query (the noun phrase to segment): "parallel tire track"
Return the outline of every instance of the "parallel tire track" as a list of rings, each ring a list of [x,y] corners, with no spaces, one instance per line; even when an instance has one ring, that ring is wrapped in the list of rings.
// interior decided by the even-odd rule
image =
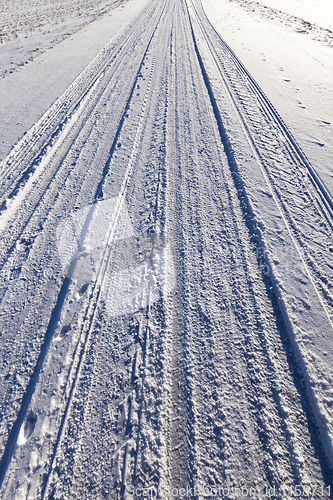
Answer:
[[[14,224],[4,224],[8,242],[3,242],[5,270],[12,279],[5,283],[2,299],[5,315],[1,349],[14,373],[6,366],[7,384],[2,394],[4,411],[0,423],[5,450],[0,465],[3,498],[33,496],[44,499],[127,498],[128,487],[152,488],[162,496],[163,487],[185,488],[199,483],[231,487],[291,484],[325,484],[325,462],[302,379],[299,375],[283,319],[269,279],[264,276],[253,247],[261,244],[245,200],[244,187],[236,179],[231,148],[218,115],[186,0],[155,0],[131,23],[117,40],[113,40],[34,129],[41,132],[30,145],[28,135],[7,159],[4,197],[11,196],[12,202],[3,206],[3,218],[12,213]],[[125,203],[136,234],[161,234],[170,245],[175,262],[177,287],[163,297],[157,269],[154,278],[161,298],[131,313],[109,318],[102,288],[120,260],[126,262],[127,240],[120,251],[113,240]],[[252,121],[261,113],[266,124],[271,122],[282,133],[282,153],[296,169],[305,161],[267,100],[228,48],[221,52],[199,7],[196,20],[265,171],[272,170],[271,183],[289,222],[297,218],[297,211],[285,206],[269,157]],[[77,240],[79,253],[63,277],[53,235],[57,224],[80,209],[85,215]],[[107,242],[93,254],[82,246],[99,203],[117,196],[115,219],[107,230]],[[47,275],[39,281],[45,261],[54,275],[53,287]],[[137,263],[146,253],[136,239]],[[291,229],[300,239],[304,236],[296,223]],[[330,220],[329,202],[320,214]],[[31,279],[36,290],[24,286]],[[46,295],[43,303],[33,295]],[[19,264],[25,254],[28,264]],[[11,340],[16,332],[18,346]]]
[[[45,201],[43,197],[41,198],[37,198],[37,205],[39,209],[39,213],[36,214],[33,204],[30,208],[30,204],[31,203],[27,202],[28,209],[21,211],[22,207],[20,205],[16,220],[13,220],[13,224],[20,226],[20,223],[24,222],[23,230],[25,234],[31,232],[35,231],[36,225],[41,224],[41,222],[45,216],[45,202],[49,201],[50,206],[53,210],[54,206],[51,199]],[[48,190],[51,192],[52,196],[56,197],[58,208],[61,207],[62,202],[59,198],[59,191],[63,186],[63,184],[72,173],[71,162],[69,162],[66,166],[67,171],[65,176],[62,170],[60,170],[58,177],[56,176],[51,179],[48,185],[49,186]],[[16,253],[20,253],[20,245],[15,244],[15,239],[17,236],[16,231],[13,231],[7,235],[2,241],[5,244],[9,244],[12,238],[14,242],[12,246],[12,250]],[[32,245],[28,246],[30,257],[33,261],[34,256],[33,253],[34,248],[36,247],[36,253],[38,253],[40,243],[38,238],[32,243]],[[51,262],[47,262],[46,266],[47,265],[52,265],[52,267],[56,269],[58,267],[57,262],[58,257],[53,246],[53,253]],[[9,301],[10,299],[10,293],[14,285],[15,290],[15,281],[9,284],[5,281],[6,286],[3,289],[3,293],[6,293],[8,296]],[[119,132],[116,131],[115,135],[113,138],[113,144],[108,154],[112,156],[115,150],[115,144],[117,144],[117,139]],[[120,112],[125,116],[127,107],[131,99],[129,99],[126,104],[120,103]],[[37,292],[39,287],[49,287],[47,281],[43,280],[37,283]],[[129,80],[129,84],[132,84],[132,94],[137,83],[138,75],[140,75],[140,71],[138,71],[137,76],[134,80],[134,83]],[[101,191],[102,182],[101,180],[96,189],[96,198],[98,197]],[[103,172],[103,178],[106,179],[108,174],[108,170],[107,165],[108,163],[105,159],[106,163],[106,167]],[[95,163],[94,165],[96,169],[100,170],[100,165],[98,159],[94,158]],[[47,207],[48,214],[51,224],[52,222],[52,214],[49,207]],[[120,116],[117,120],[120,124],[120,128],[117,130],[120,130],[122,125],[123,121]],[[150,24],[154,22],[154,18],[147,17]],[[82,193],[78,192],[77,198],[79,199]],[[6,294],[3,298],[3,305],[5,304]],[[32,198],[36,197],[35,196],[35,191],[32,192]],[[8,252],[3,256],[8,259],[8,253],[11,254]],[[10,391],[10,385],[8,381],[7,387]],[[30,220],[30,228],[26,225]],[[55,306],[59,314],[61,310]],[[55,229],[51,225],[51,232]],[[83,169],[83,174],[86,175],[86,171]],[[26,221],[26,213],[28,216],[28,221]],[[20,275],[18,275],[17,279],[20,280]],[[41,181],[44,182],[44,178],[42,177]],[[48,191],[48,196],[50,199],[50,194]],[[6,359],[6,354],[4,354],[4,359]],[[22,235],[21,231],[18,236]],[[23,278],[21,278],[26,280],[26,276]],[[89,188],[89,185],[85,187]],[[27,300],[24,297],[23,300]],[[89,135],[91,132],[89,130]],[[54,164],[57,166],[57,163]],[[27,308],[27,305],[24,306]],[[38,254],[36,257],[38,258]],[[11,356],[13,355],[11,352]]]
[[[82,143],[86,142],[94,131],[88,120],[94,119],[94,112],[104,95],[110,95],[112,88],[128,64],[130,55],[137,48],[138,42],[149,24],[154,23],[156,7],[153,2],[146,9],[125,32],[122,36],[110,41],[41,119],[32,128],[2,163],[2,181],[1,186],[3,194],[0,200],[2,204],[2,212],[0,220],[0,226],[4,231],[9,221],[13,227],[12,220],[24,197],[30,196],[29,201],[23,200],[28,206],[28,218],[25,223],[26,217],[24,210],[15,222],[15,230],[10,238],[3,239],[3,256],[7,258],[11,248],[10,244],[13,238],[17,239],[24,230],[34,212],[30,205],[37,207],[57,172],[66,160],[67,155],[71,155],[78,137],[84,133],[84,127],[88,122],[88,136],[83,137]],[[119,107],[119,115],[116,119],[119,123],[128,99]],[[38,191],[38,183],[42,179],[44,184]],[[22,173],[22,165],[29,167]],[[132,85],[127,86],[130,95]],[[143,40],[150,36],[146,33]],[[17,226],[21,229],[19,234]]]
[[[111,40],[105,46],[44,115],[26,134],[18,143],[9,154],[6,159],[1,162],[1,172],[0,176],[1,188],[4,198],[8,197],[10,187],[22,176],[22,165],[29,165],[30,168],[39,163],[39,158],[43,156],[44,152],[63,128],[77,108],[80,102],[94,85],[98,78],[110,67],[115,72],[131,45],[135,46],[149,18],[153,16],[156,6],[151,1],[141,14],[133,20],[129,21],[122,30],[122,33],[117,35]],[[97,102],[99,95],[95,93]]]
[[[226,90],[242,124],[255,153],[255,157],[274,196],[275,203],[279,209],[300,259],[308,273],[310,287],[314,288],[314,308],[319,301],[321,313],[325,316],[323,320],[329,331],[332,324],[332,279],[331,252],[328,246],[323,250],[323,242],[332,235],[332,216],[330,195],[321,184],[320,180],[283,122],[247,71],[225,43],[213,29],[203,12],[201,4],[196,7],[192,2],[191,18],[198,26],[192,32],[195,45],[195,38],[200,31],[206,47],[211,55]],[[305,350],[305,362],[302,358],[302,349],[294,343],[294,335],[285,305],[281,303],[284,318],[293,348],[293,365],[301,364],[303,372],[307,394],[303,396],[311,407],[310,421],[316,420],[321,427],[317,437],[322,451],[325,468],[329,467],[327,459],[332,456],[330,452],[331,432],[331,420],[323,426],[323,414],[330,413],[329,406],[326,408],[327,401],[318,387],[313,393],[308,377],[316,381],[317,374],[330,380],[330,365],[320,371],[316,365],[312,367]],[[261,246],[266,244],[261,239],[261,233],[247,197],[246,188],[234,157],[235,138],[230,139],[224,128],[218,106],[212,93],[212,89],[197,45],[197,53],[220,129],[221,138],[224,145],[246,220],[250,230],[251,238],[256,247],[259,266],[269,270],[274,257],[261,254]],[[306,212],[309,230],[314,228],[321,239],[317,263],[316,252],[311,245],[311,240],[302,226],[304,214],[299,206],[296,189],[293,197],[287,188],[284,194],[284,183],[291,182],[298,175],[300,179],[300,189],[307,201]],[[314,342],[320,341],[319,324],[320,318],[317,314],[315,330],[313,334]],[[283,165],[275,153],[276,143],[284,145],[279,149]],[[270,134],[274,137],[273,147],[266,141]],[[275,286],[276,294],[280,296]]]
[[[53,468],[53,464],[57,454],[57,450],[60,445],[72,404],[77,384],[81,377],[81,373],[86,357],[87,348],[94,325],[101,298],[101,292],[106,275],[106,270],[112,254],[112,247],[113,235],[120,211],[124,203],[128,181],[131,177],[135,162],[138,145],[144,129],[144,121],[147,120],[147,112],[148,96],[153,77],[154,67],[154,59],[151,63],[152,67],[147,84],[146,94],[144,100],[144,106],[141,111],[141,115],[139,119],[134,145],[119,195],[119,204],[115,219],[114,226],[110,228],[109,238],[95,278],[91,298],[83,317],[89,318],[87,329],[83,327],[80,337],[81,348],[78,355],[73,361],[72,366],[73,376],[68,378],[71,380],[67,402],[60,426],[56,442],[49,467],[49,472],[42,488],[42,498],[45,498],[49,485],[50,474]],[[149,41],[138,72],[139,75],[154,35],[154,31]],[[128,108],[136,85],[136,81],[126,107]],[[55,329],[53,325],[51,336],[53,337]],[[126,474],[126,467],[124,464],[124,474]]]
[[[1,460],[1,469],[0,483],[2,483],[16,445],[17,438],[24,419],[37,383],[38,377],[43,365],[44,360],[58,324],[62,307],[69,289],[73,272],[75,268],[72,268],[64,281],[59,294],[57,302],[54,308],[45,334],[45,338],[33,373],[22,400],[22,404],[18,413],[17,418],[8,437],[7,444]],[[88,308],[84,316],[90,319],[88,323],[88,329],[85,328],[85,323],[82,331],[79,337],[77,352],[73,361],[71,371],[75,375],[68,378],[71,380],[70,389],[66,389],[67,397],[67,401],[64,415],[62,419],[56,444],[50,466],[50,472],[52,469],[52,465],[56,452],[57,447],[61,441],[61,437],[74,392],[76,383],[79,379],[80,372],[84,358],[84,355],[98,306],[106,268],[112,251],[112,246],[108,245],[105,249],[104,256],[97,274],[92,294],[92,299],[88,304]],[[141,112],[141,116],[138,126],[137,136],[134,147],[132,151],[132,157],[128,165],[127,170],[119,196],[120,202],[118,210],[121,208],[124,198],[128,181],[131,175],[139,139],[143,132],[143,127],[144,119],[147,119],[146,111],[148,93],[153,76],[153,70],[152,68],[147,86],[146,95],[144,102],[145,105]],[[150,37],[137,74],[139,75],[161,16],[163,12],[163,5],[160,14],[155,22],[155,26]],[[123,114],[124,115],[130,104],[137,82],[137,76],[135,80]],[[48,485],[48,479],[46,478],[42,491],[43,497]],[[112,242],[113,227],[110,231],[109,241]],[[124,119],[120,119],[120,130]],[[100,183],[98,189],[100,192],[102,184]],[[106,171],[104,177],[105,179],[108,171]],[[116,141],[119,133],[118,132],[115,139]]]
[[[333,316],[333,286],[331,282],[331,252],[327,243],[333,238],[333,198],[322,182],[277,111],[233,51],[219,35],[209,22],[199,1],[197,5],[193,4],[193,10],[207,45],[222,79],[256,153],[258,160],[266,174],[266,178],[272,190],[275,194],[276,201],[296,241],[297,248],[305,263],[316,285],[320,298],[332,320]],[[322,240],[326,242],[326,248],[320,247],[320,254],[309,245],[309,238],[302,228],[304,212],[308,220],[309,228],[315,227]],[[298,183],[298,192],[307,202],[303,207],[293,206],[293,200],[288,197],[288,181]],[[270,139],[274,149],[267,147],[266,135]],[[282,175],[285,169],[286,183]],[[318,223],[318,216],[321,220],[321,224]],[[321,253],[325,255],[324,262]]]
[[[152,369],[153,364],[150,344],[156,343],[156,339],[150,337],[155,334],[151,319],[151,306],[149,306],[145,314],[140,314],[137,336],[141,341],[141,346],[136,346],[133,355],[133,365],[131,379],[128,389],[122,396],[121,401],[117,401],[116,406],[124,416],[122,420],[126,419],[127,423],[120,426],[122,430],[118,435],[119,441],[116,448],[108,458],[115,477],[107,479],[107,490],[113,489],[113,495],[123,495],[129,476],[132,484],[140,485],[142,483],[157,484],[159,472],[143,472],[142,461],[144,457],[144,444],[140,442],[145,439],[146,430],[145,425],[144,411],[145,401],[149,396],[149,383],[146,383],[146,376]],[[151,230],[158,231],[161,223],[161,211],[163,211],[163,203],[160,207],[161,202],[164,198],[163,175],[163,170],[159,172],[156,193],[156,206],[153,211],[152,220],[148,223],[153,226]],[[154,85],[149,100],[149,105],[145,113],[145,122],[154,109],[154,103],[158,96],[159,85]],[[98,367],[100,361],[97,356],[92,369],[92,379],[98,378],[98,371],[102,368]],[[89,409],[95,404],[90,399],[90,391],[88,397],[85,421],[89,421]],[[154,311],[163,317],[163,303],[159,313],[154,306]],[[146,122],[141,131],[147,133],[148,126]],[[152,174],[148,170],[147,177]],[[135,452],[134,464],[132,457]],[[140,408],[134,410],[138,404]],[[141,150],[140,155],[145,154]],[[160,39],[159,44],[163,44]],[[142,369],[143,373],[139,374]]]

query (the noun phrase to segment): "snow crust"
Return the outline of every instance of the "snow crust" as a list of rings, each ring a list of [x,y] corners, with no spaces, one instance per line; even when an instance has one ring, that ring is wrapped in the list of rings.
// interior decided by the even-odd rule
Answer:
[[[87,26],[83,25],[79,30],[67,25],[60,27],[56,25],[62,36],[63,40],[61,44],[51,43],[46,30],[41,33],[34,31],[26,36],[20,35],[18,40],[0,44],[0,60],[2,76],[7,76],[0,79],[0,119],[1,123],[0,134],[0,159],[4,158],[15,144],[46,111],[84,69],[89,63],[110,40],[143,6],[145,2],[134,0],[129,4],[123,1],[120,7],[112,11],[112,3],[110,7],[111,11],[102,16],[97,17],[96,21]],[[36,38],[40,51],[35,52],[31,48]],[[67,14],[67,22],[72,22]],[[10,67],[13,71],[9,72]]]
[[[312,38],[312,31],[308,28],[303,29],[296,24],[288,25],[288,18],[279,18],[275,10],[267,12],[256,8],[252,11],[253,3],[246,1],[242,2],[219,0],[215,1],[203,0],[203,5],[208,16],[213,25],[242,61],[281,115],[328,189],[333,193],[333,130],[333,68],[332,49],[330,43]],[[332,13],[332,7],[327,5],[327,19]],[[315,11],[314,3],[306,2],[307,7]],[[277,8],[280,2],[272,3],[272,7]],[[300,0],[296,5],[304,5]],[[297,10],[298,15],[302,12]]]
[[[316,24],[320,27],[329,30],[333,31],[333,11],[332,2],[329,0],[316,0],[315,2],[311,0],[261,0],[258,2],[262,5],[270,7],[292,15],[297,17],[312,24]]]
[[[333,109],[331,99],[333,89],[330,75],[333,69],[330,54],[331,48],[320,42],[304,38],[303,34],[293,32],[290,28],[278,26],[275,19],[266,19],[260,11],[260,17],[249,9],[246,2],[240,3],[220,2],[204,2],[206,11],[214,27],[240,57],[293,132],[328,190],[333,193],[332,148],[332,138],[331,129]],[[330,409],[326,405],[327,399],[323,391],[322,380],[327,390],[333,379],[332,365],[327,356],[332,356],[331,343],[333,336],[332,315],[323,302],[308,272],[306,262],[299,252],[300,248],[288,229],[282,229],[285,223],[284,216],[279,222],[273,193],[269,194],[269,187],[263,188],[268,179],[263,169],[261,174],[249,159],[240,168],[242,178],[245,183],[250,205],[261,224],[260,236],[267,246],[276,294],[282,301],[281,305],[294,342],[295,351],[299,353],[299,362],[303,367],[318,423],[322,430],[327,454],[333,459],[333,423]],[[322,242],[331,245],[332,237],[324,233]],[[293,93],[302,93],[303,102],[296,100]],[[300,104],[308,113],[302,119]],[[314,240],[319,244],[320,238],[318,234]],[[285,71],[288,67],[288,75],[285,79]],[[236,128],[237,123],[227,125]],[[244,154],[250,159],[251,153]],[[311,310],[310,316],[305,309]],[[287,85],[292,82],[292,89]],[[314,145],[319,147],[315,152]],[[219,95],[215,88],[215,95]]]
[[[8,36],[1,48],[5,65],[0,85],[1,98],[0,241],[1,285],[0,346],[2,412],[0,416],[1,498],[70,498],[140,498],[144,490],[157,492],[164,498],[184,489],[192,497],[202,498],[214,487],[229,499],[254,491],[258,498],[308,496],[317,500],[330,496],[333,459],[333,293],[332,126],[331,36],[324,32],[314,40],[312,27],[302,34],[303,20],[292,21],[277,12],[279,0],[271,11],[250,0],[203,0],[214,30],[197,0],[131,0],[110,11],[113,4],[87,4],[84,24],[64,2],[54,4],[67,17],[48,34],[29,34],[19,38],[20,56],[14,56],[18,41]],[[29,61],[35,35],[44,37],[37,57]],[[11,60],[14,71],[7,71]]]

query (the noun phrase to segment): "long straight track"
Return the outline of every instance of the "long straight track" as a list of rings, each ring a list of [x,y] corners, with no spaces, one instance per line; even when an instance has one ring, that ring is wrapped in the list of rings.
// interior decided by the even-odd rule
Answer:
[[[116,499],[142,496],[235,498],[240,490],[257,497],[293,498],[296,485],[311,498],[330,498],[331,469],[323,434],[319,430],[316,410],[288,322],[288,311],[268,270],[272,257],[265,254],[264,239],[241,168],[248,147],[259,166],[275,206],[328,319],[332,319],[332,273],[330,241],[333,223],[331,198],[284,123],[234,53],[213,30],[200,5],[182,0],[151,1],[102,51],[11,152],[0,169],[1,329],[0,497],[4,499]],[[233,132],[229,112],[241,126]],[[213,65],[222,84],[211,81]],[[223,105],[223,91],[230,104]]]

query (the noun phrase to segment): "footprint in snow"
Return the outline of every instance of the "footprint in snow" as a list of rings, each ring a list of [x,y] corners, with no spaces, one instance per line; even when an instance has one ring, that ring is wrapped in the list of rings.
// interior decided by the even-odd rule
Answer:
[[[78,291],[80,297],[87,291],[89,284],[90,283],[87,283],[85,284],[80,288],[79,293]]]
[[[25,423],[24,432],[24,436],[26,440],[31,436],[35,428],[35,425],[37,421],[37,415],[32,411],[30,411],[29,415],[28,415]]]
[[[72,328],[68,325],[64,325],[66,326],[63,326],[59,335],[60,338],[66,337],[65,336],[71,329]]]
[[[25,428],[21,428],[20,434],[18,440],[18,444],[20,445],[24,445],[29,438],[33,434],[37,420],[37,415],[31,410],[28,415],[25,422],[24,427]]]

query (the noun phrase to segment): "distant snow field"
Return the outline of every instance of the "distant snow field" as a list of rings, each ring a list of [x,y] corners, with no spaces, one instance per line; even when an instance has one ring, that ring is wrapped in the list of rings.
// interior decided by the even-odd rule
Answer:
[[[6,42],[7,40],[14,39],[22,35],[26,36],[37,30],[42,31],[49,31],[51,26],[58,25],[63,30],[64,26],[61,25],[67,20],[75,18],[78,27],[87,22],[91,21],[107,11],[111,5],[115,5],[115,1],[93,0],[80,0],[73,2],[62,0],[53,1],[47,0],[2,0],[0,7],[0,42]]]
[[[333,4],[332,0],[260,0],[259,2],[261,5],[276,9],[299,18],[303,19],[303,20],[312,24],[316,24],[322,28],[333,31]]]
[[[127,0],[83,0],[73,1],[59,0],[55,1],[45,0],[2,0],[0,7],[0,78],[18,70],[44,52],[53,47],[73,34],[81,30],[94,21],[101,19],[104,15],[125,4]]]

